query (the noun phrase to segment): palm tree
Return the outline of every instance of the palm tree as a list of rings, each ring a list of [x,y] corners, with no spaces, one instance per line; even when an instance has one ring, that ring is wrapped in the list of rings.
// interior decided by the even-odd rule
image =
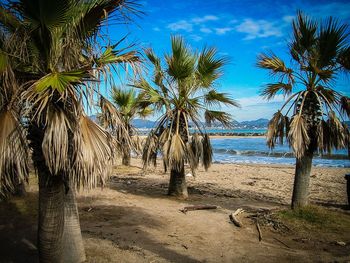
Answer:
[[[334,149],[340,149],[348,146],[349,134],[343,118],[349,117],[350,111],[350,100],[334,89],[338,75],[350,69],[350,48],[347,41],[348,39],[347,26],[332,18],[319,22],[313,20],[298,11],[297,17],[293,22],[293,36],[288,46],[291,57],[291,63],[288,68],[285,62],[274,54],[261,54],[258,58],[257,67],[269,70],[273,77],[278,78],[277,82],[267,84],[261,94],[268,99],[272,99],[277,93],[282,93],[289,98],[280,110],[275,113],[268,126],[267,143],[272,149],[278,140],[282,144],[285,136],[296,155],[296,162],[294,186],[292,200],[292,209],[308,205],[309,182],[313,156],[315,152],[324,153],[329,153]]]
[[[149,135],[146,140],[142,156],[145,169],[151,162],[155,165],[158,151],[162,154],[165,169],[170,168],[170,180],[168,194],[186,198],[188,195],[185,177],[185,162],[190,165],[193,175],[201,160],[206,170],[212,162],[212,150],[209,138],[202,126],[200,117],[203,113],[208,124],[217,121],[225,125],[230,125],[230,115],[217,109],[222,104],[238,106],[236,102],[231,99],[224,93],[220,93],[214,88],[216,81],[222,74],[222,69],[226,62],[226,58],[218,58],[216,48],[204,48],[199,52],[193,52],[180,36],[172,36],[171,41],[172,52],[166,55],[163,63],[151,49],[146,50],[146,55],[154,71],[151,83],[142,77],[133,85],[141,89],[145,101],[152,105],[154,109],[162,114],[155,128]],[[192,124],[199,132],[190,136],[190,129]]]
[[[137,94],[133,89],[124,89],[113,87],[111,93],[112,101],[121,115],[121,118],[126,129],[131,137],[135,131],[131,123],[132,120],[137,116],[144,118],[148,116],[153,113],[152,109],[148,106],[142,103],[142,98],[141,94]],[[116,138],[121,143],[122,153],[122,165],[130,165],[131,154],[131,150],[123,138]],[[140,147],[138,142],[136,139],[131,142],[134,150],[138,151]]]
[[[17,181],[28,176],[29,149],[39,180],[39,210],[38,243],[40,262],[81,262],[85,260],[85,254],[81,236],[77,206],[74,195],[76,188],[89,188],[102,184],[108,174],[108,165],[111,161],[114,153],[115,144],[107,132],[90,120],[84,112],[84,108],[93,104],[93,99],[98,92],[98,83],[101,78],[108,78],[107,74],[110,70],[108,65],[137,62],[138,58],[133,51],[121,53],[116,50],[116,44],[103,46],[104,40],[99,38],[99,31],[107,19],[120,18],[134,9],[130,3],[119,0],[102,0],[80,1],[62,0],[57,1],[23,0],[6,2],[0,6],[0,97],[0,193],[4,195],[13,190]]]

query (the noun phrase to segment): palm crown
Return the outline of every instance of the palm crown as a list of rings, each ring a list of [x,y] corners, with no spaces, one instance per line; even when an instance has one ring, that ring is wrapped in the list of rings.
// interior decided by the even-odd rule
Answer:
[[[270,71],[272,76],[278,78],[277,82],[267,84],[261,94],[269,100],[279,93],[289,96],[282,108],[274,115],[269,124],[268,133],[268,145],[273,148],[277,140],[283,143],[283,136],[287,137],[297,157],[301,157],[307,150],[312,152],[318,149],[321,152],[329,152],[334,148],[338,149],[346,146],[348,138],[348,130],[343,120],[350,115],[350,100],[335,90],[333,85],[339,74],[350,69],[349,59],[350,55],[350,48],[347,41],[348,37],[347,27],[331,18],[320,24],[299,12],[297,18],[293,23],[293,37],[289,45],[289,51],[292,59],[289,67],[285,62],[274,54],[260,54],[257,65],[262,68]],[[286,112],[282,114],[283,108],[287,108]],[[291,112],[291,119],[287,116]]]
[[[180,170],[186,160],[194,171],[197,167],[201,159],[205,168],[209,167],[212,157],[212,153],[209,140],[201,124],[200,117],[203,112],[207,123],[218,121],[229,126],[230,116],[225,112],[220,111],[216,108],[222,104],[238,106],[236,102],[231,99],[224,93],[217,92],[215,88],[215,82],[222,74],[222,69],[226,62],[226,58],[218,58],[216,48],[205,48],[199,52],[192,52],[181,37],[173,36],[171,40],[171,53],[165,56],[164,65],[151,49],[146,50],[147,57],[154,71],[151,83],[142,78],[133,85],[142,90],[145,102],[149,102],[154,108],[162,113],[155,129],[148,137],[144,149],[143,159],[145,166],[155,159],[159,149],[162,153],[165,167]],[[192,124],[198,129],[199,133],[191,137],[188,130]]]
[[[42,148],[43,161],[54,176],[63,172],[68,173],[77,186],[93,186],[98,182],[97,177],[106,175],[103,166],[113,153],[108,134],[85,116],[83,109],[93,104],[92,100],[98,92],[98,80],[105,78],[110,65],[126,63],[133,65],[139,60],[134,51],[117,51],[117,45],[103,45],[103,40],[97,39],[96,34],[111,13],[122,8],[133,11],[132,6],[119,0],[74,1],[70,0],[46,1],[22,1],[9,1],[8,6],[0,6],[0,25],[3,30],[0,36],[0,70],[1,76],[0,95],[1,129],[0,147],[2,154],[0,158],[0,173],[9,190],[13,180],[13,171],[17,170],[16,175],[26,177],[26,160],[28,160],[28,146]],[[29,146],[22,125],[27,124],[30,142]],[[33,151],[33,161],[37,160],[39,166],[41,157]],[[17,158],[11,148],[13,143],[19,149]],[[32,136],[36,131],[43,131],[41,136]],[[85,178],[84,174],[93,175]],[[10,133],[12,140],[8,140]]]

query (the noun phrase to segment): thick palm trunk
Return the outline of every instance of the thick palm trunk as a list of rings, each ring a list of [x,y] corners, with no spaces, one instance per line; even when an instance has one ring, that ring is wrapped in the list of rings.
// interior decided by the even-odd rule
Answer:
[[[60,177],[54,178],[49,174],[44,171],[38,171],[39,175],[39,212],[38,235],[38,240],[39,256],[40,262],[62,262],[62,253],[63,249],[62,244],[62,237],[64,226],[64,197],[65,193],[64,189],[64,185]]]
[[[126,166],[129,166],[130,165],[131,155],[130,151],[126,150],[123,152],[122,160],[122,164]]]
[[[78,210],[76,200],[75,194],[75,190],[72,186],[65,195],[64,198],[64,227],[62,240],[63,248],[62,262],[69,263],[75,263],[82,262],[86,260],[84,246],[80,226]]]
[[[309,187],[311,167],[312,167],[313,152],[307,151],[304,156],[296,159],[296,165],[295,172],[294,185],[292,199],[292,209],[294,209],[306,206],[308,203]]]
[[[181,171],[174,170],[176,169],[171,169],[169,186],[168,191],[168,195],[177,196],[177,197],[186,198],[188,197],[188,194],[186,180],[185,176],[184,165],[183,164],[180,170]]]

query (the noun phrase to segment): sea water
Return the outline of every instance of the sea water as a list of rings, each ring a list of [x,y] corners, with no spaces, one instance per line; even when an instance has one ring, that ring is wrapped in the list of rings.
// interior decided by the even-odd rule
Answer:
[[[212,138],[211,142],[213,150],[213,158],[215,163],[235,163],[258,164],[278,164],[295,165],[295,158],[292,151],[287,144],[281,145],[278,144],[272,151],[268,148],[265,137],[241,137],[236,138]],[[347,150],[336,150],[330,155],[323,155],[316,153],[313,160],[313,166],[339,167],[350,167],[350,161],[347,156]]]

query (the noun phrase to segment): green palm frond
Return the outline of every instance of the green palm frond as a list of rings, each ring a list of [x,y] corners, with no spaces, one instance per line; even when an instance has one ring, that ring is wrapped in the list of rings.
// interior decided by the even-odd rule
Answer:
[[[205,120],[207,125],[210,126],[216,121],[220,122],[221,123],[225,126],[227,127],[231,127],[232,124],[230,123],[232,122],[231,115],[228,113],[220,111],[206,110],[205,113]]]
[[[286,96],[291,94],[292,90],[292,86],[291,84],[287,84],[280,82],[276,82],[278,83],[271,83],[267,84],[265,88],[262,90],[260,94],[266,99],[269,100],[275,97],[280,92]]]
[[[220,104],[228,105],[229,106],[240,107],[239,103],[234,100],[230,98],[229,94],[225,93],[221,93],[216,91],[216,90],[213,89],[204,95],[204,97],[205,103],[210,106],[220,106]]]
[[[274,54],[269,55],[265,54],[259,54],[258,59],[257,66],[261,68],[270,70],[271,74],[275,75],[276,74],[280,74],[283,76],[287,76],[292,84],[293,81],[293,76],[292,78],[293,70],[290,68],[286,67],[285,63],[279,58]]]
[[[200,54],[198,59],[197,72],[197,77],[202,83],[200,84],[204,87],[211,87],[213,82],[214,81],[219,78],[222,74],[222,69],[225,64],[227,64],[227,59],[223,57],[221,58],[217,58],[217,52],[216,48],[204,48],[204,49]]]
[[[345,70],[349,71],[350,69],[350,45],[339,52],[337,59],[337,61]]]
[[[3,7],[1,3],[0,4],[0,25],[3,25],[4,29],[5,30],[9,30],[12,32],[13,32],[19,28],[21,24],[21,23],[15,15],[9,10]]]
[[[90,77],[89,76],[86,71],[78,70],[77,71],[63,72],[53,72],[48,74],[37,81],[34,84],[36,92],[43,92],[47,90],[48,89],[56,90],[60,93],[63,93],[69,85],[70,86],[80,84],[83,82],[84,78]]]
[[[318,67],[322,68],[332,63],[336,60],[340,50],[341,50],[345,47],[346,41],[348,35],[346,31],[348,27],[344,24],[339,24],[334,18],[330,17],[325,23],[326,24],[321,24],[318,41],[318,53],[320,56],[318,62]]]
[[[189,47],[185,43],[183,38],[175,36],[171,36],[172,50],[172,54],[166,56],[166,60],[168,67],[168,72],[169,76],[173,77],[174,79],[181,80],[188,78],[192,73],[195,66],[195,58],[192,54]]]

